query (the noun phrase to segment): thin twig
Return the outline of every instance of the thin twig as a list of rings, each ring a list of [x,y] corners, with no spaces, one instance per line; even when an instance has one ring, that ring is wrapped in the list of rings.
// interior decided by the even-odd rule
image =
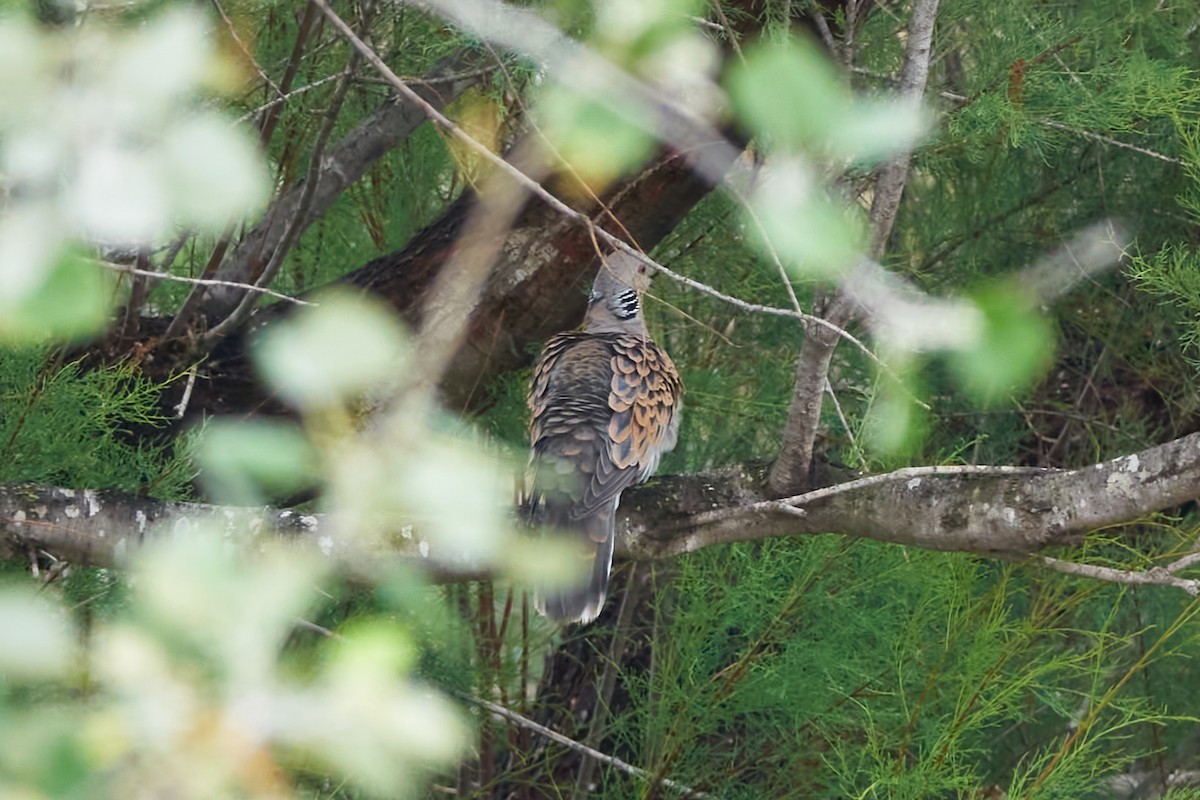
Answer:
[[[319,304],[291,296],[260,286],[242,283],[212,279],[191,278],[162,272],[139,269],[131,265],[120,264],[96,260],[95,264],[111,271],[130,274],[155,280],[171,281],[199,286],[220,286],[241,289],[248,292],[268,295],[295,304],[305,306],[315,306]]]
[[[857,448],[857,445],[854,433],[849,424],[834,390],[827,376],[825,380],[825,390],[834,406],[836,414],[850,442],[852,448]]]
[[[1196,551],[1186,556],[1180,558],[1169,564],[1164,568],[1169,572],[1173,574],[1193,565],[1200,562],[1200,551]]]
[[[455,690],[448,690],[450,694],[466,702],[498,715],[519,726],[523,727],[573,750],[633,776],[647,780],[653,777],[648,771],[632,765],[618,758],[601,752],[559,733],[502,706]],[[699,792],[674,780],[663,778],[661,784],[687,797],[701,798],[712,797],[707,793]]]
[[[810,16],[813,20],[824,43],[829,50],[831,57],[838,60],[842,60],[840,49],[824,16],[823,10],[819,3],[814,0],[810,0],[809,5]]]
[[[1049,556],[1042,556],[1039,560],[1046,566],[1059,572],[1115,583],[1131,585],[1158,585],[1169,586],[1181,589],[1193,597],[1200,595],[1200,580],[1179,578],[1165,567],[1155,567],[1142,571],[1130,571],[1057,559]]]
[[[967,465],[943,465],[939,466],[921,466],[902,468],[885,474],[869,476],[826,487],[776,501],[794,507],[798,507],[839,494],[864,488],[874,485],[906,480],[910,481],[933,477],[1020,475],[1040,475],[1054,473],[1060,471],[1052,468],[1013,466]]]
[[[298,95],[340,78],[342,74],[339,72],[293,90],[246,113],[234,120],[232,124],[236,126],[247,121],[261,113],[276,107]]]
[[[180,401],[174,408],[176,419],[183,419],[190,401],[194,387],[198,371],[198,365],[193,365],[188,374],[188,378],[183,395]]]
[[[310,163],[303,190],[298,206],[270,259],[254,283],[255,287],[263,287],[271,282],[282,265],[283,261],[299,237],[315,196],[326,146],[335,126],[351,82],[351,77],[359,61],[358,52],[352,52],[347,67],[343,70],[333,99],[310,155]],[[212,343],[240,324],[250,312],[257,297],[252,293],[247,292],[232,313],[201,337],[203,342]]]
[[[740,62],[745,63],[745,59],[742,50],[738,41],[737,33],[731,24],[722,7],[720,0],[713,0],[712,7],[720,23],[718,27],[726,33],[731,46]]]
[[[1039,119],[1035,120],[1038,124],[1054,129],[1060,130],[1112,146],[1136,152],[1171,164],[1180,165],[1186,164],[1183,160],[1162,154],[1152,150],[1124,142],[1099,134],[1088,131],[1077,129],[1067,125],[1049,120]]]

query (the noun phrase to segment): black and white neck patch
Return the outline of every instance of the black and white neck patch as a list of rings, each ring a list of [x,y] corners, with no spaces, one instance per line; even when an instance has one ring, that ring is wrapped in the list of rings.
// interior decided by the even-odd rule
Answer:
[[[639,300],[637,292],[632,289],[626,289],[614,297],[610,307],[616,317],[625,320],[632,318],[637,315],[639,310]]]

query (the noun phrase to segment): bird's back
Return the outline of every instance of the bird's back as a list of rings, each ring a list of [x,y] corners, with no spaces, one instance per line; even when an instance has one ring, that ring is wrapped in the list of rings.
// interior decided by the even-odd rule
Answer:
[[[664,351],[648,338],[628,333],[593,333],[567,332],[550,338],[536,367],[529,395],[532,446],[528,513],[532,525],[573,532],[582,558],[591,563],[588,581],[559,592],[542,593],[539,604],[542,612],[559,619],[592,620],[603,606],[615,535],[615,515],[622,490],[652,475],[662,455],[675,444],[681,386],[675,367]]]

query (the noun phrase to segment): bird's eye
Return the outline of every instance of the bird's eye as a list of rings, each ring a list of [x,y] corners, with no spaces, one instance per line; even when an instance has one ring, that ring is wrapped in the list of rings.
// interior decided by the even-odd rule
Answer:
[[[640,274],[645,274],[647,270],[647,265],[643,264],[639,266],[639,270],[638,270]]]

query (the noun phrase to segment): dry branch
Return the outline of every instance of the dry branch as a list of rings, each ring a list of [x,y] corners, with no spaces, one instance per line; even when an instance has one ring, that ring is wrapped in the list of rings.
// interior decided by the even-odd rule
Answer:
[[[662,559],[724,543],[813,534],[836,533],[941,551],[957,551],[1008,558],[1023,557],[1051,547],[1075,544],[1094,529],[1129,522],[1200,498],[1200,432],[1129,455],[1074,470],[1044,471],[1010,468],[911,468],[780,500],[770,498],[763,468],[740,466],[709,474],[665,478],[628,492],[620,510],[618,554],[635,559]],[[353,550],[338,531],[333,517],[264,508],[239,509],[201,504],[166,502],[132,495],[29,485],[0,486],[0,555],[21,558],[33,547],[78,564],[112,565],[147,540],[209,523],[226,535],[249,529],[272,531],[315,544],[325,556],[348,559]],[[435,579],[478,577],[418,530],[397,542],[394,554],[417,561]],[[1192,559],[1165,568],[1171,576],[1194,564]],[[1096,570],[1076,570],[1104,580]]]
[[[798,490],[808,484],[825,385],[838,337],[828,328],[809,325],[797,362],[797,369],[789,415],[781,437],[781,448],[770,474],[770,485],[775,493],[782,494]],[[938,0],[915,0],[909,24],[906,52],[900,78],[900,100],[914,104],[922,99],[927,81]],[[872,235],[871,256],[876,260],[883,253],[894,222],[906,181],[912,152],[904,151],[882,167],[876,181],[870,216]],[[836,329],[844,328],[856,315],[856,304],[846,291],[838,291],[822,315]],[[852,54],[852,42],[846,41],[846,55]],[[853,31],[853,22],[847,22],[847,32]]]
[[[373,164],[407,139],[427,118],[423,110],[390,97],[370,116],[356,126],[328,150],[320,166],[320,172],[301,231],[324,214],[347,188],[361,178]],[[239,283],[253,283],[283,238],[290,220],[295,217],[305,190],[303,181],[283,191],[256,226],[244,237],[215,274],[214,279]],[[425,101],[440,109],[469,89],[482,84],[489,72],[471,68],[477,66],[478,57],[465,51],[443,58],[422,81],[414,81],[414,92]],[[235,289],[218,289],[207,290],[200,306],[201,313],[208,319],[219,319],[231,312],[242,295]]]

